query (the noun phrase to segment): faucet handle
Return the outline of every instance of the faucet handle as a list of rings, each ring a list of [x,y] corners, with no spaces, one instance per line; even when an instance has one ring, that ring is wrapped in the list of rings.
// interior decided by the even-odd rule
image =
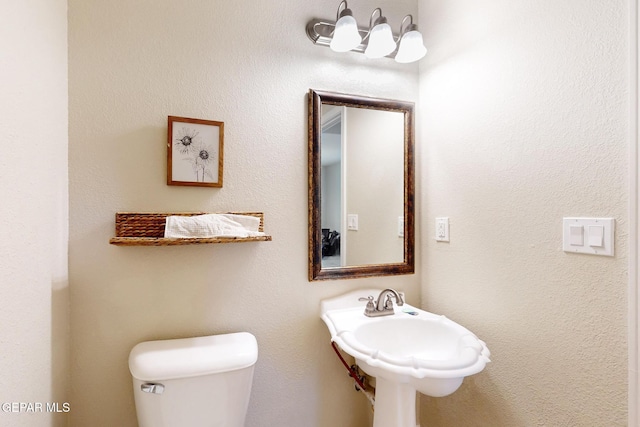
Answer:
[[[376,312],[376,308],[374,302],[374,297],[370,295],[371,296],[366,297],[362,297],[357,300],[360,301],[368,301],[366,306],[365,309],[365,315],[372,313]]]
[[[386,297],[384,307],[387,310],[392,310],[393,308],[393,304],[392,297],[394,298],[396,297],[392,294],[387,294]]]

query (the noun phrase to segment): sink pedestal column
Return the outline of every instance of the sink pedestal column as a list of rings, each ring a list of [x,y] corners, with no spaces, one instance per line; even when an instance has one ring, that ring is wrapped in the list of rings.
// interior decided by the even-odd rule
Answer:
[[[387,380],[381,377],[376,377],[376,385],[373,427],[416,427],[416,391],[414,387],[409,384],[403,384]]]

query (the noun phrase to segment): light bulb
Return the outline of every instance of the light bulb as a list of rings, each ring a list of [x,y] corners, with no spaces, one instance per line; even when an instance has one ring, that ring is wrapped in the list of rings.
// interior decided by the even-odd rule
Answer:
[[[423,38],[421,33],[415,29],[411,31],[407,32],[402,36],[399,46],[397,55],[395,56],[395,60],[400,63],[408,63],[416,61],[420,59],[426,55],[427,51],[423,43]]]
[[[358,30],[356,20],[349,14],[344,14],[336,23],[333,37],[330,43],[330,47],[333,51],[340,52],[346,52],[355,48],[360,45],[362,38]]]
[[[365,55],[370,58],[378,58],[383,57],[391,53],[395,50],[396,46],[392,33],[391,27],[385,22],[383,22],[374,26],[371,30],[367,47],[365,51]]]

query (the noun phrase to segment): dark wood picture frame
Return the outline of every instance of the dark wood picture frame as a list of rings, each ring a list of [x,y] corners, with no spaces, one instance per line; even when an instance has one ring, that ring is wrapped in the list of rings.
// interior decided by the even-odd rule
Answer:
[[[168,116],[167,163],[167,185],[211,187],[223,187],[223,157],[224,135],[224,123],[217,121]]]

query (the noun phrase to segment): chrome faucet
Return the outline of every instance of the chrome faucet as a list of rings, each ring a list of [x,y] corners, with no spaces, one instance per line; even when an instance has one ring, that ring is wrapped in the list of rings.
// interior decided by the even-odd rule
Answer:
[[[398,306],[402,306],[405,302],[399,292],[389,288],[382,291],[379,295],[375,304],[374,301],[374,297],[370,296],[366,298],[359,298],[360,301],[368,301],[365,310],[364,314],[369,317],[385,316],[394,314],[392,298],[395,298]]]

